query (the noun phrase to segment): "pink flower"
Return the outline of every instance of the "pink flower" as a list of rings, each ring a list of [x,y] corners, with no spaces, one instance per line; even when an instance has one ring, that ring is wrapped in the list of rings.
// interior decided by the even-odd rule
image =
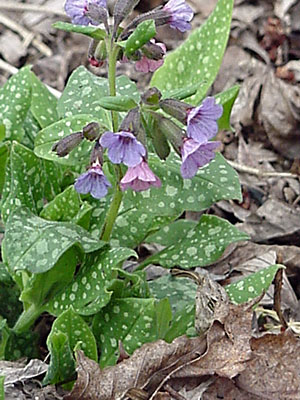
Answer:
[[[157,187],[161,187],[161,182],[159,178],[153,173],[149,167],[147,162],[144,159],[141,163],[134,167],[129,167],[126,173],[122,179],[120,183],[121,190],[124,191],[130,188],[135,191],[143,191],[148,189],[152,186]]]

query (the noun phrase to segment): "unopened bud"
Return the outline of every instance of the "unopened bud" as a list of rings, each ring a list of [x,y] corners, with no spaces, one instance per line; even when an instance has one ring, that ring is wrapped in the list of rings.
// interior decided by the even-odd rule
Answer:
[[[100,130],[99,124],[95,122],[91,122],[83,128],[83,135],[87,140],[92,141],[93,141],[99,138]]]
[[[98,140],[97,140],[91,153],[90,158],[90,164],[92,165],[96,163],[102,165],[103,163],[103,149]]]
[[[146,92],[142,94],[141,99],[145,104],[152,105],[157,105],[159,102],[162,96],[161,92],[155,87],[151,88],[149,88]]]
[[[180,101],[173,99],[164,99],[166,100],[161,100],[159,103],[160,108],[168,114],[175,118],[179,121],[184,124],[186,124],[187,120],[187,110],[192,108],[194,107],[190,105]]]
[[[133,10],[140,0],[117,0],[115,4],[114,11],[113,10],[114,24],[114,36],[120,24]]]
[[[77,132],[69,135],[65,137],[56,143],[52,146],[52,151],[56,152],[59,157],[63,157],[67,155],[76,147],[80,144],[83,139],[83,135],[82,132]]]
[[[125,29],[121,36],[122,38],[127,36],[129,32],[133,30],[142,22],[152,19],[155,21],[155,25],[157,26],[161,26],[162,25],[167,24],[170,19],[170,14],[161,7],[158,7],[146,13],[140,15],[133,19],[133,20]]]
[[[88,57],[89,61],[92,66],[99,67],[103,65],[105,60],[107,59],[107,51],[105,41],[98,41],[94,39],[93,39],[90,45],[88,53]]]
[[[135,108],[130,110],[125,117],[122,122],[119,129],[121,131],[128,131],[132,133],[137,139],[139,141],[146,147],[146,136],[145,131],[141,122],[141,117],[140,112],[138,107]]]
[[[158,126],[161,131],[167,139],[172,145],[175,151],[179,154],[181,154],[181,150],[180,150],[183,142],[184,132],[180,127],[168,118],[166,118],[158,114],[155,114],[158,124]]]
[[[165,47],[163,48],[157,44],[151,42],[147,42],[141,49],[142,53],[149,59],[158,61],[162,59],[166,52],[165,49]]]
[[[170,147],[168,142],[163,132],[160,128],[160,124],[159,119],[151,118],[152,120],[150,123],[149,130],[149,134],[151,137],[153,146],[154,146],[155,151],[159,157],[160,159],[165,160],[168,156],[170,153]]]
[[[88,7],[88,9],[85,13],[85,17],[86,16],[92,21],[93,25],[98,25],[102,22],[105,26],[106,30],[108,30],[108,21],[107,23],[108,17],[108,13],[106,8],[99,5],[100,4],[94,3],[90,3]]]

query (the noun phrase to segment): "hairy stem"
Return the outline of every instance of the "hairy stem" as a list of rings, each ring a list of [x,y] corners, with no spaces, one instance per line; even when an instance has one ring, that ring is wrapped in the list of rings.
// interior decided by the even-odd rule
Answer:
[[[116,164],[115,169],[115,174],[117,182],[114,189],[114,195],[108,211],[102,231],[101,236],[101,240],[105,241],[109,241],[115,221],[118,215],[118,213],[122,200],[123,195],[118,182],[122,179],[122,172],[120,166]],[[116,96],[116,65],[119,49],[111,39],[107,44],[109,57],[108,60],[109,65],[108,70],[108,75],[110,96]],[[118,115],[116,111],[111,111],[113,131],[117,133],[118,125]]]

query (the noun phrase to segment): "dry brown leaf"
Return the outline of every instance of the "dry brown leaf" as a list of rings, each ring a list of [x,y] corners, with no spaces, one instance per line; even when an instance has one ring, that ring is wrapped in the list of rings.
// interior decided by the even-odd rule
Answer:
[[[300,399],[300,341],[287,331],[278,335],[268,334],[260,338],[251,340],[251,346],[253,359],[246,363],[246,367],[236,380],[238,386],[249,393],[260,396],[264,399],[277,400]]]

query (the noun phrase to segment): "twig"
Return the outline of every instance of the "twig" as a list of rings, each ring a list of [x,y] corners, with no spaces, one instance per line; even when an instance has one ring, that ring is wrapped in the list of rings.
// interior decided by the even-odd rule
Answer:
[[[273,307],[276,312],[280,322],[284,330],[288,329],[288,324],[283,315],[281,308],[281,293],[283,281],[283,268],[280,268],[277,272],[274,279],[274,302]],[[281,254],[278,254],[276,262],[279,264],[281,264],[283,260]]]
[[[46,7],[42,5],[27,4],[19,3],[16,4],[15,2],[4,1],[0,0],[0,9],[2,9],[12,11],[17,11],[21,12],[28,11],[42,13],[50,15],[56,15],[64,17],[66,17],[66,14],[61,10],[54,8]]]
[[[24,38],[24,41],[27,46],[29,45],[31,41],[34,46],[43,54],[48,57],[52,55],[53,54],[51,49],[40,40],[39,39],[34,37],[34,34],[14,21],[4,15],[0,13],[0,23],[4,24],[5,26],[18,33],[18,34]]]
[[[298,178],[299,180],[300,176],[298,175],[293,173],[287,172],[267,171],[263,171],[256,168],[251,167],[244,165],[239,164],[233,161],[227,160],[228,163],[235,169],[240,172],[244,172],[247,173],[261,177],[273,177]]]
[[[15,67],[4,61],[5,60],[0,59],[0,69],[1,69],[8,72],[12,75],[16,74],[19,70]],[[46,85],[46,86],[51,93],[57,98],[58,98],[61,96],[61,92],[54,88],[48,85]]]

